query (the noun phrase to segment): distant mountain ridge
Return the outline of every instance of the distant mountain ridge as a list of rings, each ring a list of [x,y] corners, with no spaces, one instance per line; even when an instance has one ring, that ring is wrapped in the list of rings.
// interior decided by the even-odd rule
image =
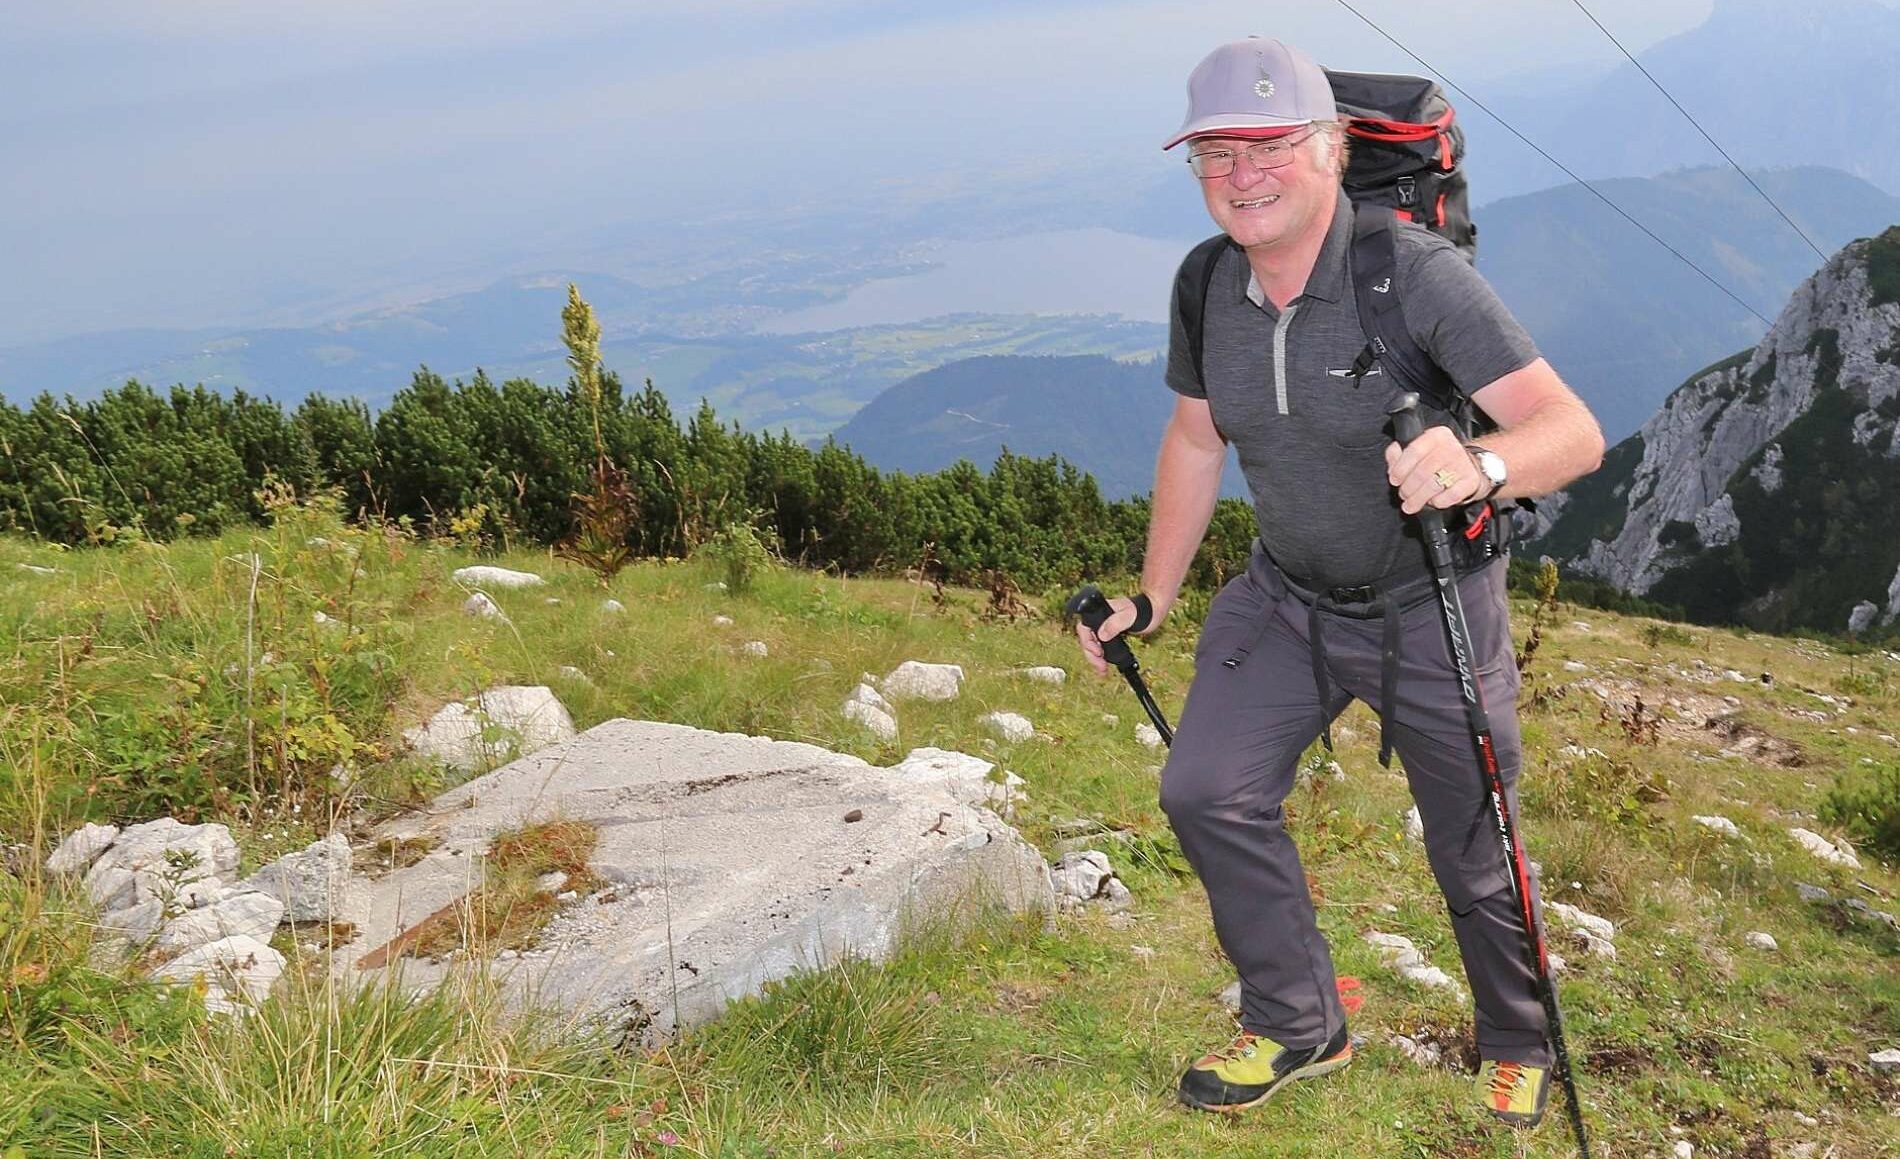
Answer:
[[[1572,560],[1577,568],[1706,620],[1746,622],[1758,628],[1900,633],[1900,411],[1900,230],[1899,226],[1847,246],[1798,289],[1763,342],[1694,376],[1636,433],[1611,450],[1601,471],[1570,488],[1554,505],[1549,528],[1528,547]]]

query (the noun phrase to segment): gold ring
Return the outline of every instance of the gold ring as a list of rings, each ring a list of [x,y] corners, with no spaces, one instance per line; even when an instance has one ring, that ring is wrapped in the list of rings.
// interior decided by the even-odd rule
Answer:
[[[1432,475],[1440,491],[1448,489],[1456,481],[1456,477],[1446,469],[1439,469]]]

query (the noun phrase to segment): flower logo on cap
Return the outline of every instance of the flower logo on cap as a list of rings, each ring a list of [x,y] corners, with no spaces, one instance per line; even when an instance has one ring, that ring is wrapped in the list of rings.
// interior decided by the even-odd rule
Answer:
[[[1277,90],[1273,80],[1267,75],[1263,73],[1253,87],[1256,94],[1263,99],[1271,99]]]

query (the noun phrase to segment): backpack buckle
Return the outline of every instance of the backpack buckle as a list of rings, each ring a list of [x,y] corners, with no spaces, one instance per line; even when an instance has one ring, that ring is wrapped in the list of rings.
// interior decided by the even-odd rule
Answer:
[[[1418,201],[1416,185],[1416,178],[1409,176],[1398,177],[1395,183],[1395,187],[1398,195],[1398,202],[1400,206],[1409,208],[1417,205]]]

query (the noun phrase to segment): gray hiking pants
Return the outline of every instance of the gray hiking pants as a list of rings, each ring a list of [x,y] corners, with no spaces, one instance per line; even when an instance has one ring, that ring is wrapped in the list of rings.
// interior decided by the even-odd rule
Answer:
[[[1447,904],[1476,1006],[1476,1040],[1482,1056],[1548,1066],[1546,1020],[1524,952],[1524,934],[1465,713],[1438,602],[1428,598],[1404,613],[1393,706],[1381,704],[1382,621],[1320,612],[1328,693],[1322,703],[1309,641],[1310,607],[1289,590],[1266,554],[1256,551],[1246,573],[1227,583],[1212,603],[1196,653],[1195,674],[1162,778],[1160,803],[1208,893],[1216,935],[1241,978],[1242,1028],[1292,1048],[1326,1043],[1344,1021],[1328,945],[1316,926],[1314,904],[1282,811],[1302,753],[1355,697],[1379,711],[1397,707],[1389,728],[1423,821],[1427,857]],[[1506,794],[1515,819],[1521,746],[1515,703],[1518,687],[1505,594],[1506,567],[1500,562],[1459,579],[1459,587]]]

